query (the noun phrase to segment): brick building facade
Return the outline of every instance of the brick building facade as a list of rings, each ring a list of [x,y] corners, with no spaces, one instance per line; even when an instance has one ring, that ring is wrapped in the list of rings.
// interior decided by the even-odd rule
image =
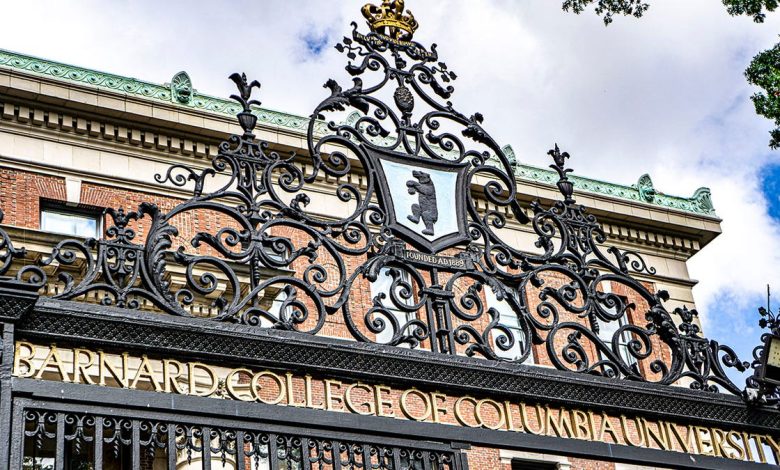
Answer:
[[[364,417],[401,439],[405,422],[431,426],[410,428],[411,441],[436,441],[437,429],[475,429],[490,434],[537,436],[544,445],[536,449],[531,441],[502,446],[482,436],[459,447],[471,469],[547,469],[622,470],[653,467],[629,463],[632,450],[612,452],[615,448],[650,449],[650,454],[704,455],[703,467],[716,468],[719,461],[774,462],[778,453],[772,431],[750,448],[750,437],[738,427],[708,428],[707,439],[694,425],[697,421],[661,411],[645,415],[638,401],[598,408],[581,399],[542,399],[522,386],[529,377],[587,386],[575,371],[579,364],[560,355],[574,341],[563,333],[548,342],[549,329],[537,328],[538,338],[518,338],[516,347],[505,352],[496,346],[502,334],[491,321],[516,332],[523,326],[505,318],[504,307],[487,287],[443,269],[436,285],[449,287],[465,313],[454,319],[448,331],[485,332],[481,342],[451,340],[456,365],[466,371],[446,379],[379,369],[374,377],[297,364],[291,357],[212,355],[177,348],[161,334],[169,353],[108,340],[88,343],[77,330],[73,341],[37,333],[22,319],[16,328],[13,375],[23,388],[60,381],[87,397],[93,390],[132,389],[137,397],[185,395],[208,407],[216,400],[254,404],[258,410],[299,409],[334,427],[346,416]],[[162,86],[0,50],[0,205],[3,228],[26,253],[15,258],[10,273],[24,272],[22,265],[39,265],[47,278],[37,294],[57,300],[50,308],[85,309],[86,314],[139,312],[144,323],[166,315],[166,306],[136,292],[123,299],[94,290],[67,298],[74,285],[91,272],[92,251],[69,253],[65,244],[54,257],[51,249],[65,239],[116,239],[118,230],[131,229],[130,243],[145,247],[159,238],[150,204],[165,215],[225,180],[208,181],[201,192],[166,176],[171,165],[185,165],[197,173],[211,167],[229,134],[243,134],[233,115],[241,110],[230,102],[194,92],[185,73]],[[436,363],[435,333],[414,339],[414,321],[428,327],[423,282],[403,277],[409,288],[391,283],[392,269],[380,271],[376,280],[357,275],[347,295],[310,298],[271,280],[280,275],[306,280],[320,292],[337,291],[340,271],[358,272],[377,254],[367,251],[341,255],[319,250],[316,258],[302,256],[280,268],[266,262],[252,285],[251,273],[207,243],[192,243],[202,232],[227,241],[244,229],[239,222],[219,210],[204,207],[172,216],[164,286],[196,293],[178,304],[185,314],[201,321],[215,318],[226,308],[221,303],[244,296],[258,282],[265,287],[252,294],[256,315],[229,331],[240,336],[248,324],[259,341],[306,342],[341,352],[357,346],[360,354],[338,366],[347,369],[374,354]],[[705,187],[688,199],[657,192],[646,174],[635,185],[619,185],[572,175],[577,199],[599,218],[606,244],[642,257],[652,269],[639,269],[632,275],[649,295],[667,292],[666,309],[695,308],[686,262],[720,233],[720,225]],[[618,319],[601,323],[604,330],[578,336],[580,360],[592,365],[608,359],[595,339],[611,344],[642,382],[621,381],[606,365],[592,367],[593,388],[623,387],[640,395],[643,382],[652,383],[652,393],[694,402],[711,400],[710,392],[691,391],[691,377],[680,376],[673,384],[656,385],[667,371],[657,365],[674,363],[676,353],[660,335],[649,335],[645,345],[633,330],[615,333],[626,324],[646,328],[651,304],[630,285],[607,279],[591,295],[613,297],[626,307]],[[273,446],[261,457],[247,454],[239,466],[236,447],[215,447],[207,465],[204,461],[204,443],[224,442],[217,434],[193,439],[170,433],[178,448],[131,454],[117,450],[112,461],[106,439],[104,468],[325,468],[338,467],[331,461],[304,462],[290,449],[282,466],[272,467]],[[523,309],[542,326],[551,321],[550,308],[557,310],[555,321],[591,328],[594,320],[580,311],[584,299],[572,298],[566,309],[566,287],[573,282],[570,274],[552,269],[524,287]],[[266,151],[306,156],[309,119],[255,107],[257,139],[270,143]],[[334,189],[345,182],[364,190],[371,181],[358,166],[338,178],[322,174],[309,180],[306,211],[326,220],[344,215]],[[501,150],[511,158],[517,200],[527,209],[532,199],[548,206],[560,198],[555,172],[516,163],[510,147]],[[482,197],[474,203],[480,214],[502,213],[507,220],[500,233],[514,245],[534,254],[535,228],[518,220],[510,211]],[[54,443],[38,443],[32,421],[25,421],[27,436],[18,452],[25,470],[55,465]],[[222,257],[231,268],[211,277],[198,272],[201,289],[193,289],[186,268],[175,268],[179,246],[189,256]],[[79,462],[97,458],[95,453],[66,447],[95,440],[94,420],[74,428],[63,419],[62,427],[75,433],[65,446],[70,463],[55,468],[95,468]],[[272,253],[282,258],[316,244],[307,229],[281,225],[267,232],[290,243]],[[474,369],[503,378],[503,368],[518,376],[484,389],[454,386]],[[402,341],[387,332],[389,315],[411,324]],[[136,432],[143,449],[155,449],[154,432],[139,421]],[[474,343],[493,348],[498,360],[470,359]],[[291,321],[296,331],[276,333],[286,314],[320,311]],[[407,468],[462,468],[415,460],[400,453]],[[530,342],[530,353],[521,365],[512,362],[522,341]],[[368,311],[385,308],[385,325],[363,319]],[[387,300],[395,294],[407,306],[420,305],[405,312]],[[316,175],[315,167],[298,157],[303,175]],[[436,254],[457,260],[459,247],[451,247]],[[227,251],[241,252],[244,242],[225,242]],[[116,221],[141,207],[148,207],[122,224]],[[508,264],[507,271],[520,273],[525,267]],[[658,467],[675,468],[674,457]],[[40,417],[40,430],[52,424]],[[580,442],[559,448],[555,442]],[[106,262],[119,263],[116,252]],[[35,309],[48,307],[38,299]],[[518,388],[510,395],[506,383]],[[347,308],[336,305],[346,297]],[[718,424],[713,418],[700,426]]]

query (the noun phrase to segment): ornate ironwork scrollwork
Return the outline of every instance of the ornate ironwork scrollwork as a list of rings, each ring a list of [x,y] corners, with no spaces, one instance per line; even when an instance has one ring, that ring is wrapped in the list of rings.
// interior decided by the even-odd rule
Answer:
[[[746,381],[746,387],[743,393],[744,399],[750,404],[762,406],[773,406],[777,407],[780,403],[780,388],[776,383],[766,381],[761,377],[762,369],[767,366],[766,355],[767,344],[772,338],[780,337],[780,317],[767,306],[758,308],[760,316],[759,325],[764,331],[761,336],[759,346],[755,347],[752,354],[753,358],[749,366],[753,373]]]
[[[272,151],[268,143],[255,138],[252,91],[260,85],[241,74],[230,75],[239,92],[231,97],[242,106],[237,118],[244,132],[222,143],[209,168],[199,170],[179,163],[157,178],[158,183],[189,189],[193,196],[167,211],[147,202],[134,211],[108,210],[113,223],[102,240],[63,240],[40,265],[59,264],[60,299],[76,299],[95,294],[100,303],[126,308],[151,308],[177,316],[202,316],[219,321],[319,335],[330,322],[328,334],[373,342],[522,363],[537,349],[558,369],[668,385],[685,379],[696,390],[741,392],[725,373],[725,368],[745,369],[733,350],[700,336],[694,312],[678,308],[671,314],[664,306],[668,293],[654,291],[647,281],[655,272],[638,252],[606,246],[607,236],[596,218],[576,202],[566,162],[570,155],[556,147],[549,152],[563,199],[550,205],[537,200],[527,210],[519,205],[513,162],[483,127],[483,115],[457,112],[451,100],[457,76],[439,59],[435,44],[429,49],[411,39],[413,20],[395,10],[369,9],[371,32],[363,35],[356,24],[335,49],[347,55],[352,86],[345,89],[332,78],[324,85],[331,93],[314,109],[307,129],[306,155]],[[0,275],[5,274],[17,253],[4,233],[0,239]],[[507,228],[519,230],[524,223],[536,239],[533,247],[506,240]],[[195,442],[192,429],[178,426],[181,442]],[[131,225],[145,223],[145,239],[139,242]],[[84,262],[80,281],[65,269]],[[185,241],[180,234],[198,221],[193,238]],[[390,277],[383,292],[363,293]],[[352,109],[359,115],[342,123],[338,118]],[[376,18],[392,13],[391,24]],[[291,444],[279,441],[280,450]]]

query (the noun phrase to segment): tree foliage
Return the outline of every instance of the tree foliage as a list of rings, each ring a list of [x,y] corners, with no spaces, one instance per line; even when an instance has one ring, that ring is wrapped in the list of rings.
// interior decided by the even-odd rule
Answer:
[[[609,25],[613,21],[612,16],[617,15],[633,16],[639,19],[650,6],[642,0],[563,0],[563,11],[571,11],[577,14],[581,13],[591,4],[596,3],[595,12],[602,17],[605,25]]]
[[[776,127],[770,133],[770,148],[775,149],[780,148],[780,43],[771,48],[756,55],[745,72],[748,82],[763,89],[763,92],[755,93],[752,98],[757,114],[774,121]]]
[[[613,20],[613,15],[633,16],[639,19],[648,10],[649,4],[642,0],[563,0],[563,10],[580,14],[588,7],[595,4],[595,13],[602,17],[605,25],[609,25]],[[731,16],[751,16],[755,22],[763,22],[766,16],[766,12],[772,12],[780,6],[780,0],[721,0]]]
[[[780,4],[777,0],[722,0],[727,9],[728,13],[733,16],[739,16],[743,15],[748,16],[752,16],[754,21],[760,23],[764,21],[766,14],[765,12],[771,12],[778,8]]]

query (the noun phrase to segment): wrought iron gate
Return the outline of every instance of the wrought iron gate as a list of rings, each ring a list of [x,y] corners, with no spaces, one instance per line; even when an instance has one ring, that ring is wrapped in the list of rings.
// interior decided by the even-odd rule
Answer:
[[[128,408],[86,405],[20,398],[14,402],[13,433],[16,437],[11,447],[11,470],[36,470],[186,469],[283,470],[467,470],[466,456],[450,446],[428,442],[418,442],[365,436],[346,432],[325,432],[286,426],[264,424],[253,421],[186,415],[162,411],[140,411]]]

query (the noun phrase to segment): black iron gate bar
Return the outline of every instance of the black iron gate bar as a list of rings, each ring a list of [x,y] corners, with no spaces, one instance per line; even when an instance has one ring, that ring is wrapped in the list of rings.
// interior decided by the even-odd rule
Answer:
[[[342,431],[324,432],[305,428],[167,412],[152,412],[120,407],[107,407],[37,400],[17,399],[14,403],[13,425],[17,436],[11,448],[11,470],[21,469],[23,460],[42,448],[47,440],[55,442],[55,470],[61,470],[68,456],[65,448],[70,444],[76,453],[87,456],[92,452],[93,470],[103,470],[105,445],[109,445],[115,457],[129,450],[132,470],[140,469],[143,453],[152,458],[160,452],[166,452],[168,469],[175,470],[178,460],[177,451],[184,452],[189,463],[199,456],[203,470],[222,467],[213,464],[212,459],[221,461],[223,467],[227,459],[234,460],[237,470],[244,470],[246,459],[257,463],[264,459],[272,470],[298,468],[302,470],[319,469],[370,470],[468,470],[466,455],[458,448],[433,442],[404,440],[395,438],[381,438]]]

